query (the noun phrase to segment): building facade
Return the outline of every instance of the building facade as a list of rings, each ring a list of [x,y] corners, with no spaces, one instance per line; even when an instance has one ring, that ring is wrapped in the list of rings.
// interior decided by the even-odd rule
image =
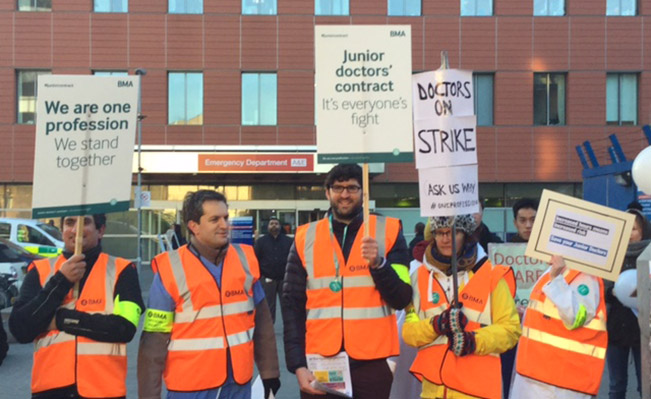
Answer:
[[[580,197],[581,166],[574,147],[590,139],[599,159],[607,161],[608,135],[616,132],[629,158],[647,145],[640,127],[649,123],[651,112],[651,0],[312,0],[171,0],[167,1],[135,0],[0,0],[0,182],[4,195],[0,196],[0,208],[8,216],[27,216],[30,208],[34,153],[35,83],[38,74],[133,74],[137,68],[147,69],[142,81],[143,183],[152,196],[153,221],[149,228],[152,236],[174,217],[184,193],[199,187],[216,187],[226,192],[236,215],[252,215],[263,231],[265,217],[284,211],[291,231],[299,224],[319,216],[327,206],[321,186],[328,165],[316,165],[300,172],[270,169],[264,173],[223,165],[234,157],[313,157],[316,147],[314,92],[314,26],[321,24],[409,24],[412,31],[412,71],[436,70],[441,65],[441,50],[448,53],[450,67],[474,70],[477,103],[480,194],[488,199],[488,207],[508,207],[518,197],[539,195],[543,186]],[[403,217],[406,226],[413,226],[418,216],[417,175],[413,164],[376,165],[371,183],[371,195],[377,209]],[[504,232],[512,231],[508,213],[499,211],[492,220],[493,229]],[[199,156],[212,156],[221,167],[201,169]],[[132,215],[122,215],[125,226],[131,225]]]

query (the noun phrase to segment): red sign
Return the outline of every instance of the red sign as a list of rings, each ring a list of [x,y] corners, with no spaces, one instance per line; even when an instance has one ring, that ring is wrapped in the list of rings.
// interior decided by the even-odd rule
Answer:
[[[293,154],[198,154],[198,172],[228,172],[232,173],[245,172],[312,172],[314,169],[314,154]]]

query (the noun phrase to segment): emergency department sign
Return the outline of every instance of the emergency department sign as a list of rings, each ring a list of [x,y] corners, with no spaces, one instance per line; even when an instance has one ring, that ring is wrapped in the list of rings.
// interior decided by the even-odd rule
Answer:
[[[32,218],[40,218],[115,212],[128,210],[131,196],[131,171],[137,119],[138,81],[136,77],[110,77],[62,75],[41,75],[38,79],[38,86],[33,199],[32,204]]]
[[[349,25],[315,26],[315,78],[317,125],[317,150],[319,163],[411,162],[413,158],[412,127],[411,58],[411,26],[405,25],[359,26]]]

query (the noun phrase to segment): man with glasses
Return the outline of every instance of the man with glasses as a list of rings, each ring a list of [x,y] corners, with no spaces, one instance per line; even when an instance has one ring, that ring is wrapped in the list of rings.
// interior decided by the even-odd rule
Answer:
[[[396,318],[392,309],[402,309],[410,303],[412,292],[407,265],[409,261],[408,248],[398,219],[373,215],[369,219],[369,237],[363,237],[362,186],[362,169],[356,164],[339,164],[328,173],[325,183],[326,196],[331,206],[325,218],[299,227],[289,255],[283,290],[282,303],[286,363],[290,371],[296,374],[303,399],[314,398],[338,398],[315,389],[311,384],[316,378],[307,367],[306,354],[317,354],[328,358],[345,350],[349,358],[353,392],[356,399],[388,399],[393,377],[386,359],[399,353]]]

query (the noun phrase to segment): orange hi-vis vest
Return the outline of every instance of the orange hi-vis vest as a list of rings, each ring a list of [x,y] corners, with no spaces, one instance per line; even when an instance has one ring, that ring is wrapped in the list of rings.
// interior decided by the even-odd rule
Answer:
[[[34,343],[34,359],[31,390],[35,393],[68,386],[76,384],[78,393],[85,398],[105,398],[126,396],[127,359],[126,354],[126,343],[116,343],[100,342],[81,336],[76,336],[57,330],[52,330],[38,336]],[[101,253],[91,270],[76,302],[71,290],[64,299],[63,306],[87,313],[99,313],[109,315],[113,313],[114,303],[114,290],[117,278],[124,269],[129,265],[130,261]],[[66,260],[63,256],[34,261],[33,266],[37,269],[42,287],[58,271]]]
[[[296,231],[295,243],[298,254],[307,272],[306,335],[306,353],[332,356],[338,353],[343,347],[350,357],[360,360],[380,359],[399,354],[399,345],[396,319],[393,309],[383,301],[370,273],[368,262],[361,256],[361,244],[364,226],[359,228],[346,262],[340,246],[330,229],[330,222],[328,218],[300,226]],[[389,250],[395,245],[400,229],[399,219],[370,215],[369,220],[369,234],[378,241],[378,253],[385,258]],[[341,289],[335,291],[329,287],[337,278],[341,285]],[[337,274],[337,263],[340,269]],[[383,267],[392,267],[388,264]]]
[[[502,394],[501,364],[499,354],[456,356],[448,348],[448,337],[442,334],[431,343],[420,347],[410,370],[420,381],[424,378],[435,384],[445,386],[456,391],[480,398],[500,399]],[[498,266],[494,267],[487,260],[460,291],[459,298],[463,305],[462,311],[469,321],[464,330],[473,331],[492,324],[491,307],[491,294],[501,279],[505,279],[511,292],[515,292],[515,278],[511,267]],[[428,292],[429,286],[430,272],[425,265],[421,265],[412,277],[412,286],[415,287],[413,305],[421,320],[431,318],[444,312],[450,305],[443,288],[433,276],[432,292]]]
[[[163,285],[176,304],[164,375],[166,387],[172,391],[200,391],[220,387],[225,383],[227,376],[227,350],[229,350],[234,379],[239,385],[251,381],[254,365],[254,347],[253,338],[255,323],[255,305],[253,295],[253,286],[260,276],[259,267],[252,246],[239,244],[230,244],[223,262],[221,282],[221,289],[210,272],[196,255],[185,245],[176,250],[163,253],[154,258]]]
[[[542,289],[550,280],[550,274],[546,273],[539,280],[532,291],[530,300],[523,323],[522,335],[519,341],[516,363],[516,371],[523,376],[562,388],[597,396],[605,363],[605,358],[608,341],[606,325],[606,312],[603,281],[599,278],[600,300],[596,315],[590,322],[573,330],[568,329],[562,321],[555,305],[547,298]],[[574,270],[564,272],[565,281],[569,284],[581,273]]]

